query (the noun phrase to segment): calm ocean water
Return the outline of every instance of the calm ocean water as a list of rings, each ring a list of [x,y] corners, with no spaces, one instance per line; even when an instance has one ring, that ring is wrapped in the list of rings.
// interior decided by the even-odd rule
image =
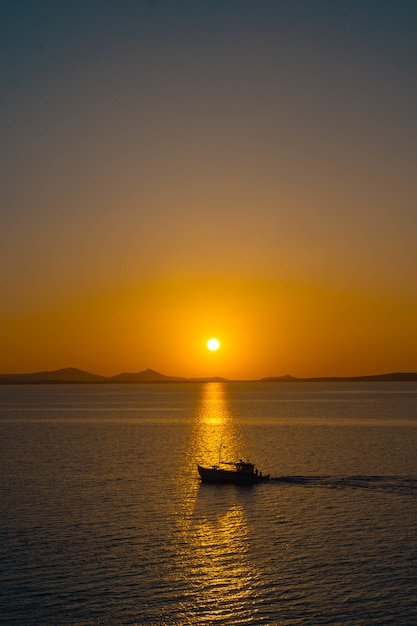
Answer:
[[[205,384],[0,386],[0,624],[21,626],[176,625],[289,625],[416,625],[417,616],[417,383],[298,383],[209,383]],[[200,485],[195,463],[216,463],[221,441],[223,459],[249,458],[272,477],[272,481],[250,487]]]

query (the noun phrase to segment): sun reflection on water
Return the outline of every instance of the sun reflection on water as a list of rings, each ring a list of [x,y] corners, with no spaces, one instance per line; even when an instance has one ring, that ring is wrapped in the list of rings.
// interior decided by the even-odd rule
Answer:
[[[190,452],[194,463],[199,462],[206,465],[213,465],[219,463],[219,456],[223,460],[235,460],[239,458],[241,443],[241,438],[236,430],[235,419],[228,396],[223,383],[210,383],[203,387],[200,403],[198,407],[190,444]]]
[[[182,623],[189,624],[194,623],[192,615],[195,610],[203,621],[197,623],[222,624],[233,616],[241,624],[252,616],[252,599],[259,584],[260,577],[249,556],[250,533],[245,510],[245,504],[251,496],[249,488],[233,485],[213,485],[201,484],[197,476],[197,462],[209,465],[218,463],[220,446],[223,459],[236,460],[242,452],[242,442],[225,386],[221,383],[211,383],[204,386],[196,411],[189,442],[186,471],[181,485],[182,505],[176,516],[176,531],[181,539],[178,544],[176,575],[180,580],[184,595],[180,603]]]

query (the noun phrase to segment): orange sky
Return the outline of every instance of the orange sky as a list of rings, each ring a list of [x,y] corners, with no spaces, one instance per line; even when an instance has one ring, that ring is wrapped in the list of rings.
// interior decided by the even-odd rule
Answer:
[[[415,40],[416,4],[407,2],[315,3],[242,2],[237,3],[106,3],[99,5],[76,2],[53,14],[47,2],[20,2],[6,10],[0,47],[9,64],[4,70],[5,100],[0,121],[2,137],[0,262],[2,267],[0,321],[0,373],[50,370],[72,366],[106,375],[152,368],[169,375],[244,378],[291,374],[297,376],[359,375],[399,371],[417,371],[416,121]],[[214,335],[222,342],[219,352],[208,352],[205,341]]]

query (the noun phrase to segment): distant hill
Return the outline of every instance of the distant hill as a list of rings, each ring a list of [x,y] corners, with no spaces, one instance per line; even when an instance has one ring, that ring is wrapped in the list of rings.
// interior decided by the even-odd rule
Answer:
[[[34,373],[16,374],[0,374],[0,384],[27,383],[92,383],[107,382],[107,378],[99,375],[94,374],[75,368],[65,368],[54,371],[46,371]]]
[[[147,369],[137,373],[123,373],[106,379],[106,382],[117,383],[133,383],[156,382],[184,381],[188,379],[178,377],[168,376],[155,371],[151,369]]]
[[[286,376],[272,377],[268,377],[260,379],[263,382],[298,382],[302,379],[289,375],[284,375]]]
[[[411,372],[398,372],[396,373],[391,373],[375,375],[358,376],[348,377],[321,377],[299,378],[289,375],[278,377],[270,377],[259,379],[263,382],[368,382],[389,381],[393,382],[398,381],[417,381],[417,373]]]
[[[218,377],[206,378],[194,378],[190,379],[173,376],[168,376],[151,369],[147,369],[143,371],[135,373],[123,373],[109,377],[94,374],[75,368],[67,368],[59,370],[32,373],[16,374],[0,374],[0,384],[65,384],[76,383],[80,384],[89,383],[108,383],[112,384],[131,383],[150,383],[173,382],[196,382],[219,381],[226,381],[227,379]]]
[[[108,383],[113,384],[130,383],[195,382],[226,382],[230,379],[219,377],[185,378],[165,375],[154,370],[150,369],[135,373],[124,373],[109,377],[94,374],[75,368],[65,368],[54,371],[46,371],[33,373],[15,374],[0,374],[0,384],[67,384]],[[291,375],[268,377],[246,382],[289,382],[293,383],[312,382],[340,382],[417,381],[417,373],[409,372],[399,372],[386,374],[352,377],[328,377],[298,378]]]

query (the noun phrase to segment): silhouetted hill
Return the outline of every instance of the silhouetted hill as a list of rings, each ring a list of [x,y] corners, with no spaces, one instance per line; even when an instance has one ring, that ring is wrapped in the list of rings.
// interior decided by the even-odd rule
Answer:
[[[124,383],[148,383],[169,382],[226,381],[227,379],[218,377],[208,378],[196,378],[190,379],[173,376],[168,376],[151,369],[147,369],[143,371],[135,373],[123,373],[109,377],[94,374],[75,368],[66,368],[61,370],[19,374],[0,374],[0,384],[30,384],[85,383],[109,383],[113,384]]]
[[[59,370],[20,374],[0,374],[0,384],[32,384],[107,383],[115,384],[122,383],[201,382],[226,382],[230,379],[218,377],[185,378],[165,375],[151,369],[147,369],[141,372],[133,373],[124,373],[110,377],[98,375],[75,368],[65,368]],[[417,381],[417,373],[411,372],[399,372],[386,374],[351,377],[328,377],[298,378],[290,375],[270,377],[245,382],[290,382],[294,383],[311,382],[352,382]]]
[[[299,378],[289,375],[283,375],[285,376],[273,377],[268,377],[260,379],[263,382],[299,382],[300,380]]]
[[[184,381],[188,379],[178,377],[168,376],[155,371],[151,369],[147,369],[143,371],[136,373],[124,373],[108,378],[106,382],[119,383],[129,383],[152,382],[161,382],[180,381]]]
[[[0,383],[89,383],[106,382],[108,378],[94,374],[75,368],[64,368],[56,371],[46,371],[33,373],[17,374],[0,374]]]
[[[299,378],[289,375],[277,377],[270,377],[259,379],[263,382],[368,382],[389,381],[393,382],[398,381],[417,381],[417,373],[411,372],[398,372],[396,373],[391,373],[375,375],[358,376],[348,377],[321,377]]]

